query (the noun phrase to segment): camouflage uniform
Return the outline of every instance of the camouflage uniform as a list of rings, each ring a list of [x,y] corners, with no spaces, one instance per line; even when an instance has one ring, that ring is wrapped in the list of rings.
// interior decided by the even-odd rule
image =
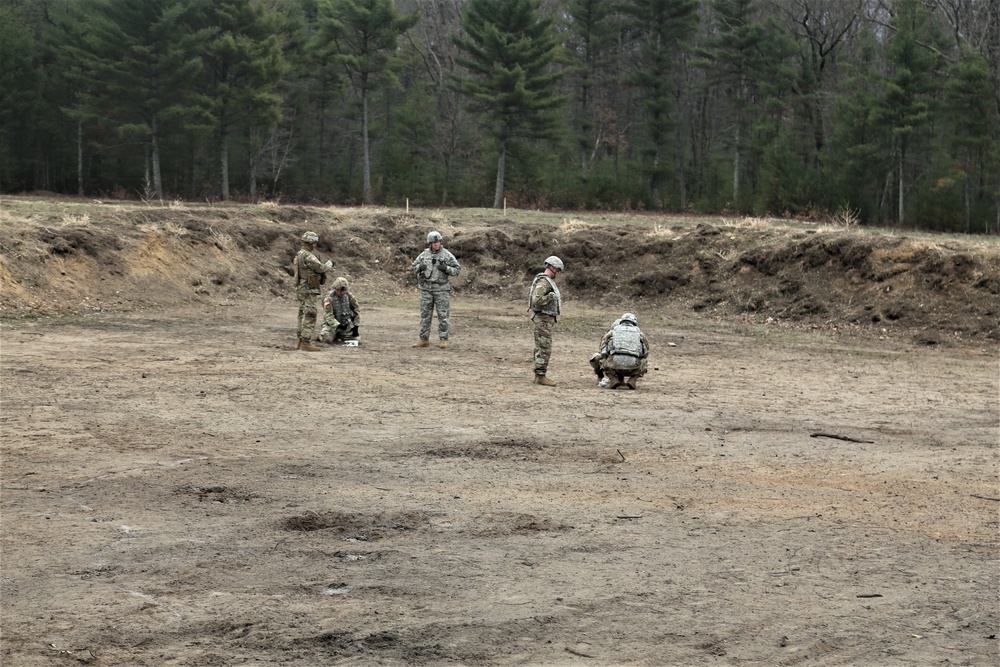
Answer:
[[[545,273],[539,273],[534,279],[529,296],[529,305],[532,311],[532,319],[535,323],[534,336],[534,371],[536,376],[545,376],[547,371],[552,351],[552,336],[553,328],[561,311],[561,295],[554,281]]]
[[[326,273],[332,269],[332,262],[322,263],[310,248],[301,248],[295,258],[296,295],[299,302],[298,317],[298,334],[299,340],[305,342],[311,340],[315,329],[322,284]]]
[[[647,338],[640,330],[634,315],[627,313],[615,321],[612,326],[601,339],[600,351],[591,357],[590,363],[596,375],[603,380],[606,376],[614,376],[614,383],[616,386],[620,379],[629,379],[626,383],[629,388],[636,388],[632,378],[640,378],[647,374],[649,346]],[[611,381],[605,379],[600,386],[613,386]]]
[[[324,316],[320,333],[320,340],[335,342],[339,340],[356,339],[361,321],[358,303],[354,295],[347,289],[345,280],[344,295],[338,295],[335,290],[340,286],[336,280],[333,288],[326,295],[323,302],[324,308]]]
[[[443,342],[448,340],[450,332],[450,277],[459,275],[461,267],[454,255],[442,246],[435,252],[428,246],[412,263],[411,269],[418,274],[420,299],[420,326],[419,335],[420,341],[427,341],[430,336],[431,323],[434,311],[437,310],[439,339]]]

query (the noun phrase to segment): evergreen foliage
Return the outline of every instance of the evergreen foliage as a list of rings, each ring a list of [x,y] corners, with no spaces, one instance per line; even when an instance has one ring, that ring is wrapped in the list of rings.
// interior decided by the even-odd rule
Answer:
[[[465,36],[455,35],[454,42],[463,53],[456,61],[470,72],[468,76],[453,78],[455,89],[468,98],[470,110],[477,114],[485,131],[495,142],[499,153],[493,207],[500,208],[504,199],[506,159],[517,140],[556,139],[559,129],[559,118],[555,112],[564,103],[564,97],[555,93],[554,84],[563,73],[552,69],[557,45],[552,20],[541,16],[539,0],[471,0],[461,18]]]
[[[831,220],[846,212],[863,223],[974,233],[1000,233],[1000,16],[993,4],[969,0],[933,4],[920,0],[200,0],[62,0],[0,3],[0,192],[46,190],[86,196],[199,199],[260,199],[347,204],[475,205],[492,192],[494,206],[673,210],[785,215]]]

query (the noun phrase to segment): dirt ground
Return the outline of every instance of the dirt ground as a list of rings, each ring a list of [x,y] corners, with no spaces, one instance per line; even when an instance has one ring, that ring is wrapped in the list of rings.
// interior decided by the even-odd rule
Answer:
[[[700,225],[642,236],[665,258],[658,274],[650,251],[635,261],[649,281],[615,280],[618,228],[543,230],[420,219],[379,225],[340,219],[321,231],[354,237],[353,250],[330,248],[363,306],[362,347],[294,351],[295,306],[282,260],[294,246],[292,220],[190,222],[200,216],[187,211],[177,222],[15,218],[0,219],[2,493],[0,497],[0,663],[13,666],[92,665],[999,665],[1000,359],[997,348],[995,248],[982,251],[885,239],[863,253],[855,236]],[[416,349],[417,294],[407,279],[389,276],[420,248],[419,234],[430,222],[445,228],[466,271],[453,299],[451,347]],[[537,251],[559,240],[564,257],[582,257],[562,275],[566,314],[556,326],[551,388],[531,384],[531,328],[521,299]],[[652,346],[650,372],[636,391],[600,390],[587,362],[605,328],[626,308],[636,311]],[[704,251],[711,244],[743,233],[767,241]],[[817,247],[829,257],[857,258],[854,270],[821,263]],[[878,254],[895,254],[896,273],[875,272]],[[732,296],[742,289],[761,297],[754,309]],[[784,290],[793,275],[816,277]],[[685,243],[705,252],[682,258]]]

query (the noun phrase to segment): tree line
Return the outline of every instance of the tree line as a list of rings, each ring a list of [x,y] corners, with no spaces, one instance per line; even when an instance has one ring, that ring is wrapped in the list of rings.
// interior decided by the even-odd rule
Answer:
[[[1000,233],[1000,5],[991,0],[0,0],[0,192],[46,191],[94,197],[140,197],[149,201],[228,200],[355,204],[673,211],[833,218],[842,222],[976,233]]]

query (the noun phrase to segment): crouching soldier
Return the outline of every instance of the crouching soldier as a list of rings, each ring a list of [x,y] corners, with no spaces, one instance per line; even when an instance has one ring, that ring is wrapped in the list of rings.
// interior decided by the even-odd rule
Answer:
[[[357,300],[348,290],[348,280],[344,277],[339,277],[334,280],[331,290],[326,294],[323,302],[324,308],[324,315],[320,335],[320,340],[327,343],[334,344],[346,341],[359,341],[360,312]]]
[[[639,378],[643,377],[647,371],[647,360],[649,349],[648,341],[639,328],[636,316],[631,313],[624,313],[620,319],[614,322],[610,330],[602,337],[600,351],[591,357],[590,364],[600,380],[599,386],[615,389],[623,385],[629,389],[635,389]]]

